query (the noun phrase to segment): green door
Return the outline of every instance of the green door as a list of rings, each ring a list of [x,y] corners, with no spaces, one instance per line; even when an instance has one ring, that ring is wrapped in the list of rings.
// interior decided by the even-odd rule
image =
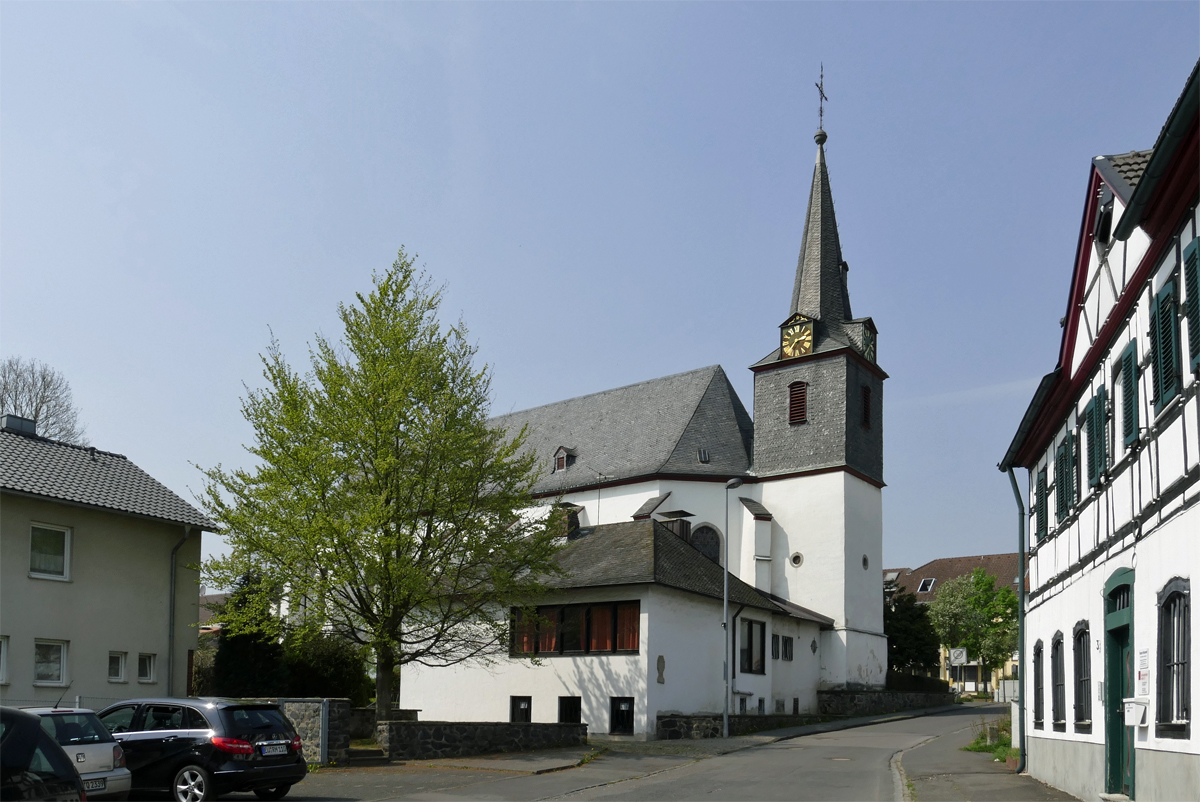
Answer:
[[[1122,793],[1134,799],[1135,727],[1125,726],[1123,700],[1134,696],[1134,662],[1132,604],[1133,573],[1132,569],[1120,569],[1105,585],[1105,619],[1106,641],[1105,680],[1105,702],[1107,761],[1106,787],[1109,793]]]

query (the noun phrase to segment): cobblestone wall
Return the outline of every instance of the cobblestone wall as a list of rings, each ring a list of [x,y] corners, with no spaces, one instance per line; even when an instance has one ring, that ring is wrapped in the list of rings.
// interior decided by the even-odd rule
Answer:
[[[587,741],[587,724],[470,722],[429,722],[391,721],[377,724],[377,740],[380,746],[391,759],[423,759],[471,756],[481,754],[524,751],[556,747],[585,745]]]
[[[656,738],[663,740],[717,738],[722,737],[723,721],[722,714],[679,715],[668,714],[656,716]],[[822,719],[818,716],[806,715],[744,715],[738,714],[729,716],[731,736],[743,735],[759,731],[816,723]]]
[[[322,716],[323,698],[308,699],[276,699],[289,720],[293,723],[303,743],[302,752],[307,763],[317,764],[321,763],[322,741]],[[328,699],[328,743],[327,760],[332,763],[345,763],[349,754],[352,720],[349,699]]]
[[[833,691],[818,691],[818,706],[820,714],[824,716],[843,716],[847,717],[873,715],[954,704],[954,695],[950,693],[924,693],[916,692],[835,690]]]

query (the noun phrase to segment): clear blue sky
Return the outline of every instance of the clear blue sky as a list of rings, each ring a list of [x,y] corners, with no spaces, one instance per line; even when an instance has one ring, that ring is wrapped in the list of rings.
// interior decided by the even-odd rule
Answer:
[[[748,407],[752,404],[751,364],[769,352],[788,308],[815,148],[817,73],[825,65],[827,152],[854,312],[875,317],[885,370],[885,562],[913,567],[936,557],[1013,550],[1015,509],[1006,478],[995,470],[1039,377],[1054,366],[1091,157],[1151,147],[1200,50],[1200,3],[492,3],[5,3],[0,13],[0,351],[44,360],[68,376],[94,446],[123,453],[187,499],[201,486],[196,466],[244,464],[249,429],[238,413],[243,384],[260,385],[258,357],[273,331],[296,363],[316,331],[337,335],[336,309],[406,246],[447,289],[447,319],[463,316],[494,374],[495,412],[515,410],[715,363],[722,363]]]

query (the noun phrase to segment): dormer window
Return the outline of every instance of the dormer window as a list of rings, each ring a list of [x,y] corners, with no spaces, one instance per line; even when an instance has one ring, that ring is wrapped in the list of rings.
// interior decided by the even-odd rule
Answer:
[[[937,579],[935,578],[926,578],[921,581],[917,591],[919,593],[926,593],[931,592]]]
[[[564,471],[573,465],[576,460],[576,454],[574,450],[566,447],[561,447],[554,453],[554,472]]]

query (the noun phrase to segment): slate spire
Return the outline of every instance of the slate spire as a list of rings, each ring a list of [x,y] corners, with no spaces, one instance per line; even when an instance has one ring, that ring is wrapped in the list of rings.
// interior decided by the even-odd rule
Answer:
[[[823,129],[818,129],[814,138],[818,146],[806,219],[789,315],[795,312],[820,320],[826,329],[839,330],[842,322],[851,318],[850,306],[845,281],[845,273],[823,145],[828,138]]]

